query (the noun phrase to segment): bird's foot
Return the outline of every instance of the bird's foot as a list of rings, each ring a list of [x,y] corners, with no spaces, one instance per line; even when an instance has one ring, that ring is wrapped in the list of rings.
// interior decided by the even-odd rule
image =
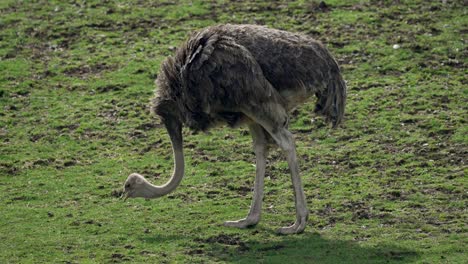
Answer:
[[[297,219],[295,223],[293,225],[285,227],[283,227],[277,230],[277,233],[285,235],[288,234],[298,234],[303,232],[305,228],[307,223],[308,215],[307,215]]]
[[[226,221],[224,222],[224,226],[231,227],[242,228],[246,228],[254,226],[259,222],[260,218],[259,217],[253,218],[255,217],[249,217],[235,221]]]

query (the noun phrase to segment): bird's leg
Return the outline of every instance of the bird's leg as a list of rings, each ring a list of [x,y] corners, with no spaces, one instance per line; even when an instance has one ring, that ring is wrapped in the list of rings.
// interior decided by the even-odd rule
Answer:
[[[306,204],[305,196],[302,185],[301,180],[299,173],[299,169],[296,156],[296,151],[294,141],[292,135],[288,130],[284,128],[280,128],[272,131],[270,133],[277,143],[286,154],[287,160],[290,170],[292,182],[294,190],[295,199],[296,215],[296,220],[294,224],[290,226],[281,228],[277,231],[281,234],[286,234],[301,233],[305,228],[309,213]]]
[[[288,118],[286,109],[281,105],[273,101],[262,105],[246,107],[243,112],[253,120],[263,127],[275,141],[280,148],[285,152],[288,164],[290,170],[293,187],[295,198],[296,216],[296,220],[293,225],[281,228],[277,231],[281,234],[288,234],[301,233],[305,228],[309,213],[307,207],[304,193],[299,173],[299,169],[297,161],[295,144],[291,133],[287,130]]]
[[[253,138],[254,150],[256,158],[256,176],[254,186],[253,198],[249,213],[246,218],[235,221],[226,221],[223,225],[231,227],[244,228],[256,225],[260,221],[261,215],[261,210],[263,197],[264,181],[265,169],[266,165],[267,145],[267,141],[265,136],[265,132],[261,126],[256,124],[254,124],[249,127]]]

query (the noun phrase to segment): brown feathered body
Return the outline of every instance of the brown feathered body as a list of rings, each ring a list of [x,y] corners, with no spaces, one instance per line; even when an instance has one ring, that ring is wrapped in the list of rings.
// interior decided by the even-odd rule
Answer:
[[[293,225],[280,228],[278,232],[282,234],[302,233],[306,226],[309,213],[299,173],[299,168],[293,135],[287,128],[289,118],[288,111],[304,102],[311,97],[316,96],[316,112],[322,114],[337,127],[343,118],[346,96],[346,86],[336,62],[324,46],[318,42],[304,35],[252,25],[222,25],[207,28],[193,34],[177,51],[174,57],[169,57],[163,62],[157,81],[156,97],[152,101],[152,111],[161,117],[171,139],[174,157],[174,172],[166,184],[159,186],[154,185],[145,180],[143,176],[136,173],[129,175],[124,186],[125,197],[137,197],[154,198],[163,196],[175,190],[180,183],[185,173],[182,126],[185,125],[196,130],[206,130],[217,123],[226,123],[233,126],[246,122],[253,139],[253,148],[256,159],[256,174],[254,185],[252,205],[246,218],[235,221],[224,222],[226,226],[244,228],[255,225],[260,221],[262,203],[264,192],[264,180],[269,144],[274,143],[283,150],[290,170],[295,199],[296,219]]]
[[[158,87],[153,103],[153,111],[164,119],[168,118],[175,119],[195,130],[205,130],[220,122],[235,126],[248,119],[242,110],[259,108],[263,105],[277,104],[288,111],[310,98],[316,96],[316,112],[323,115],[336,126],[341,122],[344,113],[346,94],[346,85],[342,78],[338,65],[327,49],[319,42],[305,35],[253,25],[228,25],[212,26],[195,33],[178,49],[174,57],[168,57],[163,63],[156,82]]]

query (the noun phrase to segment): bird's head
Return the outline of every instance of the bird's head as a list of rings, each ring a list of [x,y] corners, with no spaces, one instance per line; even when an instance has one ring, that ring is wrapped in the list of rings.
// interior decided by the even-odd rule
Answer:
[[[127,178],[125,182],[122,197],[126,200],[127,198],[146,197],[147,187],[148,183],[147,181],[143,176],[136,173],[131,173]]]

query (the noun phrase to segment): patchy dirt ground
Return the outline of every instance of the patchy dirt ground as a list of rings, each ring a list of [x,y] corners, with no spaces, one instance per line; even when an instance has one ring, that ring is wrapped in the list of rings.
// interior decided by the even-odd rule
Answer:
[[[466,258],[467,227],[467,94],[466,1],[159,1],[152,3],[145,1],[108,2],[109,1],[35,1],[31,2],[1,1],[0,6],[0,203],[0,259],[9,262],[181,262],[202,263],[211,262],[380,263],[407,262],[430,263],[464,263]],[[247,130],[215,129],[208,134],[194,134],[184,129],[187,168],[186,177],[176,192],[160,200],[119,200],[122,183],[130,172],[140,172],[156,183],[166,182],[172,170],[172,153],[169,140],[159,121],[150,116],[148,105],[161,61],[175,50],[191,31],[219,23],[251,23],[304,33],[325,43],[340,63],[349,88],[345,124],[333,131],[320,118],[313,115],[313,104],[306,104],[292,113],[291,131],[295,134],[302,175],[311,216],[305,233],[297,236],[279,236],[274,232],[277,227],[291,223],[295,214],[287,165],[277,149],[269,154],[263,221],[253,229],[239,230],[222,227],[221,222],[244,217],[250,204],[254,175],[254,158]]]

